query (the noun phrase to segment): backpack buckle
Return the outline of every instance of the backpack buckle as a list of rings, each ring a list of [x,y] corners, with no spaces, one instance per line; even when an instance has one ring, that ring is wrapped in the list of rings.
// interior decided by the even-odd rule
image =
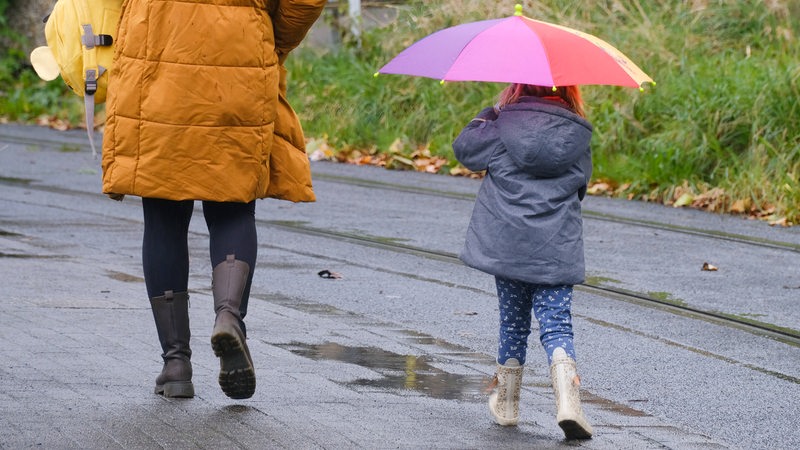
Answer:
[[[93,70],[94,69],[90,69],[86,71],[85,93],[89,95],[93,95],[97,90],[98,86],[97,77],[97,71]]]
[[[98,46],[112,46],[113,44],[113,36],[106,34],[100,34],[95,36],[95,44]]]

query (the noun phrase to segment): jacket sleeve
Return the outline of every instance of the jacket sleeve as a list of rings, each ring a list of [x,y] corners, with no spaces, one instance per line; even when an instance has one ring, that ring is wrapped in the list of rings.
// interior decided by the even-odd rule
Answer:
[[[492,107],[488,107],[483,110],[468,124],[464,128],[453,142],[453,148],[455,156],[459,162],[472,171],[479,171],[486,170],[490,159],[500,141],[497,128],[494,123],[497,115]]]
[[[286,55],[300,44],[323,10],[327,0],[278,0],[278,4],[273,13],[273,21],[276,51],[282,62]]]
[[[591,180],[593,168],[591,148],[588,148],[583,158],[578,162],[581,168],[585,179],[585,184],[579,189],[578,194],[581,201],[584,199],[587,192],[588,186]]]

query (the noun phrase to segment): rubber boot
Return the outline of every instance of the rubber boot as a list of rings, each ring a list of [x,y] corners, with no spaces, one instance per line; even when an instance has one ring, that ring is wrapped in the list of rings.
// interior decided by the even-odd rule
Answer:
[[[556,348],[552,358],[550,373],[555,395],[557,410],[557,422],[564,432],[566,439],[590,439],[594,432],[584,416],[581,406],[579,391],[580,379],[577,373],[575,360],[568,356],[563,348]]]
[[[519,418],[519,402],[522,378],[524,367],[520,365],[517,359],[511,358],[503,365],[497,363],[497,370],[493,382],[494,388],[489,398],[489,409],[496,423],[503,426],[513,426],[517,425]]]
[[[240,308],[243,294],[248,278],[250,269],[248,264],[240,260],[236,260],[234,255],[228,255],[226,260],[214,267],[212,277],[212,287],[216,317],[211,339],[212,347],[216,356],[220,358],[220,371],[218,381],[224,393],[229,397],[235,399],[242,399],[249,398],[254,394],[256,382],[254,368],[242,327]]]
[[[153,297],[150,301],[161,346],[163,351],[162,356],[164,363],[161,373],[156,379],[154,392],[165,397],[190,398],[194,397],[194,388],[191,380],[192,376],[190,341],[190,334],[188,308],[188,292],[175,293],[167,290],[163,296]]]

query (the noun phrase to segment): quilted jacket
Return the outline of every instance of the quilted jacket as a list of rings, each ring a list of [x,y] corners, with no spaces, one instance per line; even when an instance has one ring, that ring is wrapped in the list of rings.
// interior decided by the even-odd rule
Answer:
[[[592,171],[590,144],[592,131],[590,123],[558,103],[535,97],[522,97],[518,103],[507,105],[496,115],[490,106],[464,128],[453,144],[455,155],[464,166],[474,171],[487,170],[479,190],[460,258],[469,266],[497,276],[543,285],[574,285],[584,281],[585,273],[581,205]]]
[[[113,197],[128,195],[176,200],[198,200],[248,202],[258,198],[272,197],[294,201],[315,201],[302,129],[296,115],[286,100],[286,73],[282,64],[287,54],[301,42],[324,8],[325,0],[124,0],[109,83],[102,159],[103,192]]]

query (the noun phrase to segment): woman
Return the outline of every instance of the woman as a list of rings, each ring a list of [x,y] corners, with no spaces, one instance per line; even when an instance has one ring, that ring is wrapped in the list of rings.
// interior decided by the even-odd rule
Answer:
[[[284,58],[300,43],[325,6],[325,0],[209,0],[202,2],[126,0],[123,5],[108,91],[107,114],[103,148],[103,192],[118,200],[127,195],[141,196],[144,215],[143,264],[145,282],[163,352],[164,367],[156,380],[155,393],[170,397],[193,397],[188,304],[188,278],[189,266],[187,234],[195,200],[201,200],[209,231],[213,297],[216,319],[210,342],[220,361],[219,385],[230,398],[250,398],[255,391],[255,371],[246,342],[245,317],[256,258],[255,199],[271,197],[295,201],[314,201],[302,130],[296,115],[286,101]]]

